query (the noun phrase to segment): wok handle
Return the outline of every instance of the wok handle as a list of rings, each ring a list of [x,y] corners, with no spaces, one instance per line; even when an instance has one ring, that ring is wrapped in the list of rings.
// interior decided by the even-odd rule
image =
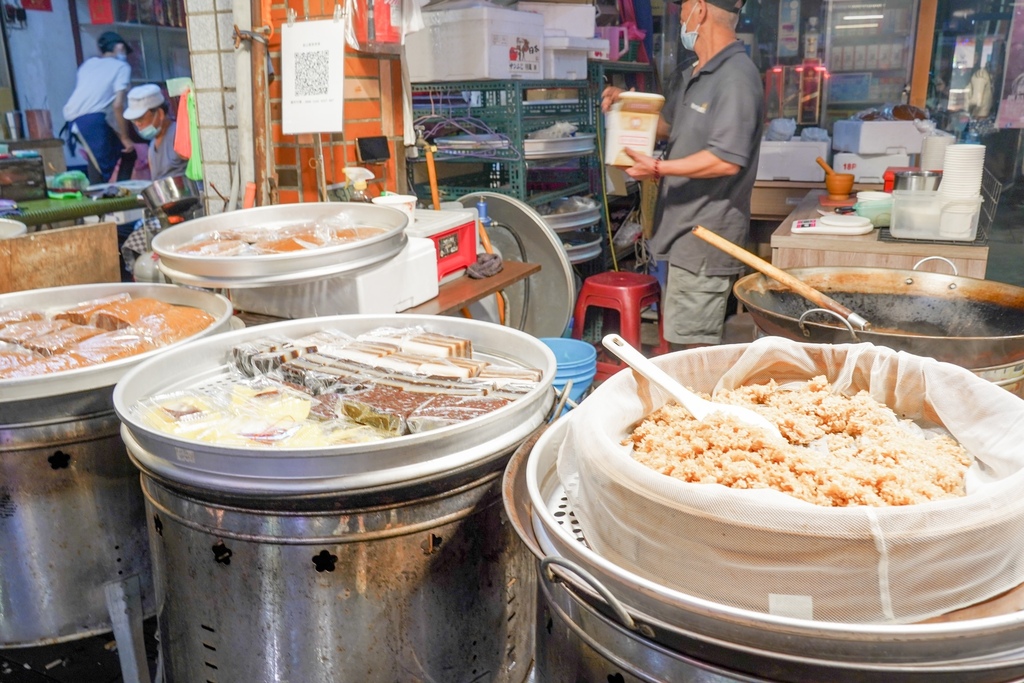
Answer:
[[[850,309],[791,275],[735,244],[701,226],[695,226],[692,231],[694,235],[780,283],[819,306],[834,312],[863,330],[869,327],[870,323]]]

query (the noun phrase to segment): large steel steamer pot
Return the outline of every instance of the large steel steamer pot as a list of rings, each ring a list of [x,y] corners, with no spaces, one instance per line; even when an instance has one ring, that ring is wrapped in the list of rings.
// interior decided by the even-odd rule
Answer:
[[[19,380],[0,380],[0,630],[0,648],[48,644],[109,631],[112,626],[105,599],[104,586],[136,575],[140,579],[144,609],[151,613],[154,604],[144,518],[144,503],[136,472],[127,457],[112,402],[112,386],[130,368],[163,351],[159,350],[90,368]],[[200,337],[228,329],[232,310],[229,302],[219,295],[158,284],[98,284],[28,291],[0,296],[0,308],[44,309],[69,307],[83,301],[123,292],[201,308],[217,319]]]
[[[282,681],[322,682],[487,681],[518,683],[526,679],[533,656],[536,579],[531,558],[508,523],[501,504],[501,472],[514,449],[543,422],[553,403],[554,356],[538,340],[515,330],[476,321],[424,316],[336,316],[266,325],[199,342],[176,355],[142,366],[117,385],[115,399],[130,455],[141,470],[148,511],[165,679],[168,683]],[[382,326],[409,325],[471,338],[475,355],[515,361],[543,369],[543,379],[535,391],[491,414],[461,425],[375,443],[293,452],[258,451],[161,440],[131,418],[130,407],[141,398],[196,382],[176,374],[187,357],[192,378],[216,379],[231,345],[265,335],[298,335],[326,328],[356,334]]]
[[[737,280],[733,291],[762,332],[794,340],[819,343],[869,342],[959,365],[1022,396],[1024,386],[1024,288],[985,280],[913,270],[843,267],[788,268],[787,272],[860,314],[873,324],[869,330],[852,329],[821,309],[764,275],[757,272]]]
[[[536,558],[539,588],[535,680],[550,683],[586,681],[721,683],[748,682],[761,683],[1005,683],[1024,681],[1024,614],[1018,613],[949,623],[899,626],[850,625],[779,618],[735,609],[669,590],[608,563],[591,551],[558,482],[555,465],[572,413],[552,424],[539,438],[524,443],[508,462],[503,483],[504,505],[512,526]],[[543,514],[530,487],[531,470],[535,470],[545,501]],[[552,525],[562,530],[553,541]],[[578,547],[571,553],[564,551],[570,543]]]

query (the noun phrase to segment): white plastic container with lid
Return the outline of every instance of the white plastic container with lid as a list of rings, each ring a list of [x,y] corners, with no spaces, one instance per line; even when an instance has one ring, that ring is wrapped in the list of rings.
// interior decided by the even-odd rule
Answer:
[[[913,191],[897,190],[893,193],[893,202],[890,229],[891,236],[902,239],[914,239],[966,241],[972,241],[976,238],[982,200],[980,196],[972,198],[948,200],[938,191]]]
[[[618,100],[605,115],[606,138],[605,161],[607,165],[628,167],[633,165],[633,161],[625,152],[626,148],[648,155],[653,153],[661,110],[665,101],[663,96],[656,94],[630,91],[621,93]]]
[[[597,13],[595,5],[588,3],[581,4],[560,2],[527,2],[518,2],[515,7],[519,11],[538,13],[544,17],[545,36],[562,35],[573,37],[593,38],[595,34]]]
[[[531,12],[521,12],[484,3],[475,6],[452,9],[425,10],[422,15],[426,27],[406,36],[407,63],[411,82],[425,82],[441,80],[508,79],[543,79],[544,16]]]
[[[587,63],[588,55],[591,51],[608,52],[608,40],[600,38],[586,38],[567,36],[556,36],[546,35],[545,39],[544,62],[544,78],[551,80],[584,80],[588,77]]]

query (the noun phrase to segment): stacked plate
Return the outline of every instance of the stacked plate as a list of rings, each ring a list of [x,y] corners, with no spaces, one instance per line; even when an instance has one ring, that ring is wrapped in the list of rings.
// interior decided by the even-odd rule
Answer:
[[[945,197],[951,199],[958,199],[974,197],[980,194],[985,154],[985,146],[978,144],[954,144],[948,146],[945,151],[943,165],[943,176],[940,186],[940,193]]]
[[[953,144],[946,147],[943,165],[943,175],[939,189],[939,198],[943,203],[940,225],[940,237],[950,239],[973,238],[976,233],[981,201],[981,188],[985,155],[985,146],[978,144]]]

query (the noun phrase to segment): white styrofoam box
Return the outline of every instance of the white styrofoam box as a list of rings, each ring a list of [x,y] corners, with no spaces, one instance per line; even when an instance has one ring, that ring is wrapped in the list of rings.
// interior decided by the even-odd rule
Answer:
[[[623,92],[605,115],[606,140],[604,161],[606,165],[628,167],[635,164],[626,152],[626,148],[647,155],[653,154],[661,111],[665,101],[663,96],[651,93],[629,91]]]
[[[905,153],[866,155],[841,152],[836,152],[833,158],[832,167],[838,173],[852,173],[855,177],[855,182],[876,183],[884,183],[884,172],[891,167],[899,167],[904,168],[910,166],[910,156]]]
[[[422,12],[426,28],[408,35],[406,39],[406,60],[413,83],[443,80],[506,79],[543,79],[544,17],[540,14],[512,10],[484,4],[479,6]]]
[[[517,3],[516,7],[519,11],[534,12],[543,15],[546,35],[562,35],[586,38],[594,38],[596,26],[596,7],[591,4],[572,4],[528,1]]]
[[[433,210],[416,208],[414,223],[406,227],[406,235],[430,239],[435,246],[438,277],[441,283],[448,282],[464,274],[468,266],[476,262],[479,240],[477,214],[476,208],[461,208],[457,210]]]
[[[545,39],[544,62],[544,78],[551,80],[584,80],[588,77],[587,64],[588,54],[591,50],[608,52],[608,41],[604,39],[547,35]]]
[[[780,141],[761,140],[756,180],[769,180],[823,182],[825,177],[825,170],[815,162],[819,156],[828,161],[831,154],[829,141],[804,141],[800,140]]]
[[[834,123],[833,132],[833,150],[861,154],[893,154],[898,153],[917,154],[922,151],[923,135],[912,121],[877,121],[839,120]]]
[[[349,314],[388,314],[400,312],[438,296],[437,259],[433,241],[427,238],[408,237],[407,244],[396,256],[382,264],[353,275],[342,275],[302,284],[249,289],[232,290],[230,299],[237,309],[248,312],[294,319],[326,315]]]

